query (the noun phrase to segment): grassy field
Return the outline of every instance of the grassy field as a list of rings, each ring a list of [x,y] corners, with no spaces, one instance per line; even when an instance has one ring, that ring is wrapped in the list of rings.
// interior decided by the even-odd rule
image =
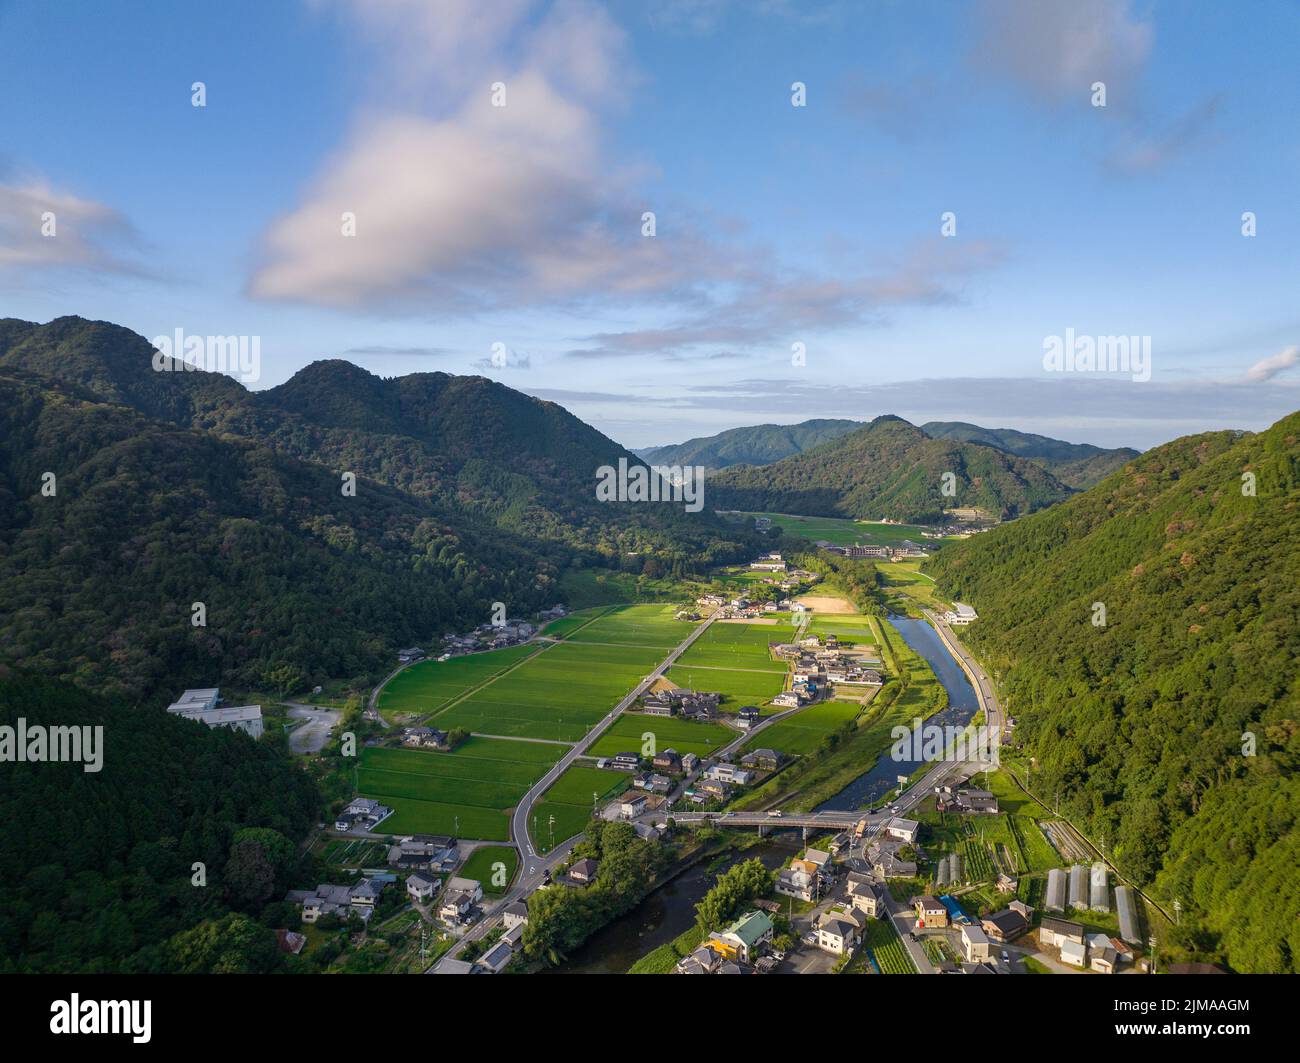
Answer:
[[[705,632],[679,659],[679,666],[703,666],[757,670],[784,674],[788,669],[786,663],[773,657],[769,649],[769,643],[786,642],[793,636],[793,629],[789,623],[765,624],[754,624],[719,621],[711,625]]]
[[[358,793],[378,799],[395,810],[381,825],[381,833],[399,834],[412,833],[451,834],[462,837],[503,841],[509,839],[508,812],[533,783],[563,754],[562,746],[472,737],[451,753],[371,747],[363,751],[357,773]]]
[[[610,757],[622,752],[640,752],[645,742],[642,735],[649,734],[654,735],[654,747],[658,752],[672,748],[683,754],[690,753],[703,757],[735,738],[736,732],[718,724],[687,721],[672,717],[658,717],[642,715],[624,714],[619,716],[587,751],[591,756]]]
[[[485,893],[499,895],[505,893],[517,872],[519,857],[518,851],[512,846],[484,846],[474,850],[457,873],[460,876],[479,881]]]
[[[378,707],[381,712],[427,714],[441,709],[453,700],[537,651],[538,646],[527,644],[504,649],[454,657],[444,662],[426,660],[404,669],[385,686],[379,697]]]
[[[618,606],[606,611],[591,623],[570,636],[574,642],[609,643],[645,648],[663,648],[660,659],[690,634],[694,623],[674,620],[675,605],[645,604]]]
[[[709,667],[694,667],[677,665],[668,670],[666,678],[679,686],[701,691],[721,694],[720,712],[733,713],[745,705],[764,706],[784,688],[786,673],[747,671]],[[772,707],[763,714],[781,710]]]
[[[894,562],[878,562],[876,566],[881,578],[881,582],[897,611],[904,611],[913,616],[920,616],[919,607],[924,607],[940,611],[951,609],[951,601],[940,592],[931,577],[920,572],[921,561],[918,559]]]
[[[543,795],[533,808],[529,829],[538,851],[542,852],[582,831],[595,808],[620,793],[630,785],[630,773],[600,769],[576,764],[567,769]]]
[[[862,710],[859,704],[850,702],[830,701],[811,705],[789,718],[774,724],[758,735],[748,745],[775,749],[788,754],[806,755],[817,751],[824,737],[857,717]]]

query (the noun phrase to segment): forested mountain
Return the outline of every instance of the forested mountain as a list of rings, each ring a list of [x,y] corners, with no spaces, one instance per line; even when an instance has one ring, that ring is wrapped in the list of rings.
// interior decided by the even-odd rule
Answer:
[[[731,429],[712,436],[695,438],[679,444],[640,449],[636,453],[645,460],[656,464],[703,466],[710,472],[735,464],[764,465],[801,452],[842,436],[861,427],[863,422],[835,419],[812,419],[793,425],[768,424]]]
[[[80,763],[6,763],[0,775],[0,877],[6,886],[6,903],[0,907],[0,970],[11,972],[254,972],[284,967],[272,928],[283,925],[274,906],[299,869],[296,841],[316,822],[321,800],[311,779],[278,743],[169,716],[159,708],[102,698],[66,684],[17,676],[0,664],[0,725],[103,727],[102,769],[88,774]],[[196,862],[202,864],[206,884],[194,883]]]
[[[344,496],[337,474],[249,443],[173,427],[49,378],[0,370],[0,638],[0,660],[65,677],[97,689],[142,694],[224,682],[257,689],[271,670],[288,665],[306,679],[364,677],[383,665],[397,644],[411,644],[448,629],[481,623],[495,599],[522,613],[555,601],[555,576],[567,557],[558,546],[526,545],[491,524],[456,515],[454,521],[427,500],[369,481],[359,480],[355,497]],[[206,626],[192,625],[193,603],[206,607]],[[46,472],[54,474],[52,496],[41,493]]]
[[[731,466],[709,479],[709,501],[714,508],[860,518],[889,518],[917,522],[938,520],[946,509],[972,506],[1004,519],[1047,506],[1068,496],[1071,491],[1038,465],[985,446],[931,437],[897,416],[883,416],[838,439],[767,466]],[[953,496],[943,494],[947,474],[952,473]]]
[[[946,591],[975,605],[982,618],[965,636],[1001,679],[1018,737],[1036,758],[1033,785],[1087,825],[1125,871],[1183,907],[1181,933],[1187,943],[1244,971],[1300,971],[1300,898],[1294,874],[1300,860],[1300,563],[1300,413],[1257,435],[1219,432],[1180,439],[1146,453],[1086,492],[1044,512],[946,549],[927,565]]]
[[[1129,448],[1106,449],[1089,444],[1074,444],[1044,436],[1010,429],[990,429],[963,422],[936,422],[923,424],[920,429],[933,438],[951,439],[990,446],[1003,452],[1030,460],[1046,469],[1067,486],[1082,489],[1093,485],[1138,455],[1139,451]]]
[[[178,426],[246,439],[341,473],[351,471],[528,537],[567,544],[612,565],[631,553],[667,566],[743,557],[750,547],[744,535],[704,514],[684,513],[681,506],[601,504],[595,497],[596,469],[636,457],[556,404],[533,398],[485,378],[425,372],[387,380],[342,360],[311,363],[283,385],[255,393],[220,373],[153,371],[154,348],[144,338],[120,326],[68,316],[43,325],[0,320],[0,364],[75,382],[102,396]]]
[[[600,503],[595,496],[596,467],[631,455],[567,412],[483,379],[426,373],[387,381],[341,361],[316,362],[280,387],[256,394],[218,373],[154,371],[152,347],[139,336],[111,324],[65,317],[44,326],[0,320],[0,626],[0,660],[109,691],[164,697],[187,685],[281,686],[268,676],[375,681],[396,649],[484,622],[496,600],[520,616],[558,601],[557,578],[568,568],[596,565],[658,575],[751,556],[753,534],[673,504]],[[343,493],[346,472],[358,474],[355,496]],[[206,626],[192,624],[194,602],[206,608]]]

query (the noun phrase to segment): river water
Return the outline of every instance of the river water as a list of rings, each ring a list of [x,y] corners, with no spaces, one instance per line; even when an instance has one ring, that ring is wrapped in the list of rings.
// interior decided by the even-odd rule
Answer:
[[[935,629],[927,621],[891,614],[887,619],[908,646],[928,662],[948,696],[948,706],[926,722],[939,726],[966,726],[979,710],[978,698],[963,669],[946,647]],[[873,805],[898,786],[898,776],[909,776],[921,765],[920,761],[895,761],[887,749],[870,769],[828,800],[817,806],[816,810],[853,811]]]
[[[781,866],[799,847],[800,834],[783,832],[736,856],[725,865],[710,872],[708,859],[691,868],[653,892],[631,912],[598,931],[564,963],[550,970],[555,973],[623,973],[644,954],[676,938],[695,922],[695,906],[713,884],[718,874],[737,863],[757,856],[769,869]],[[888,621],[908,646],[927,660],[948,695],[948,706],[927,722],[942,726],[965,726],[978,710],[978,698],[965,673],[928,622],[890,614]],[[910,775],[921,762],[895,761],[886,750],[869,769],[816,810],[856,810],[873,804],[897,785],[897,775]]]
[[[737,863],[758,857],[767,868],[775,869],[798,852],[799,833],[784,833],[735,855],[723,866],[709,870],[712,859],[707,859],[685,871],[649,895],[632,911],[599,930],[563,963],[549,971],[563,974],[624,973],[645,954],[673,940],[692,926],[696,917],[695,906],[711,888],[718,875]]]

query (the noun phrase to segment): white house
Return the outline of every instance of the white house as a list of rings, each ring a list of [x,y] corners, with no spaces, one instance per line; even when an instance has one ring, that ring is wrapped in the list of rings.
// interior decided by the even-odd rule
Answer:
[[[817,946],[828,952],[839,955],[852,951],[859,939],[861,932],[860,917],[851,909],[840,906],[829,909],[818,918],[815,934]]]
[[[897,817],[888,821],[885,828],[887,835],[909,844],[915,842],[919,831],[919,822]]]
[[[407,892],[414,900],[424,902],[432,898],[437,890],[440,881],[437,877],[419,872],[409,875],[406,885]]]

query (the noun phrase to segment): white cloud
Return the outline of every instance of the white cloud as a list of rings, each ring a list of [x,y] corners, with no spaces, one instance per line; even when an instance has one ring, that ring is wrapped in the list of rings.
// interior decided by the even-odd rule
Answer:
[[[1137,19],[1128,0],[985,0],[980,9],[982,40],[976,54],[976,64],[992,72],[1009,74],[1036,93],[1055,102],[1070,98],[1086,102],[1093,81],[1107,83],[1108,103],[1123,102],[1150,53],[1154,35],[1152,23]]]
[[[1267,382],[1285,370],[1294,366],[1300,358],[1300,347],[1294,346],[1289,346],[1276,355],[1258,361],[1247,370],[1246,379],[1252,382]]]
[[[34,179],[22,184],[0,185],[0,272],[21,270],[25,273],[40,269],[68,269],[143,276],[148,271],[129,257],[136,249],[138,237],[131,223],[119,212],[101,203],[54,189],[44,181]]]

